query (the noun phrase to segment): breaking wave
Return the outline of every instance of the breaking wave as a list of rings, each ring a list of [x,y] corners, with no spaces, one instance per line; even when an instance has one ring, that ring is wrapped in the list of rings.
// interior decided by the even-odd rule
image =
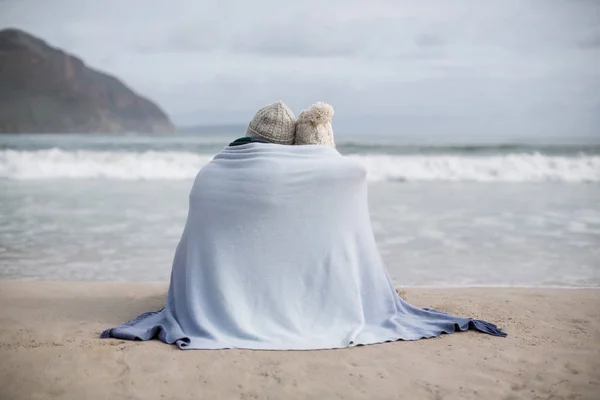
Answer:
[[[371,154],[354,154],[349,156],[362,162],[367,168],[369,181],[422,181],[529,182],[555,181],[560,182],[600,182],[600,155],[583,155],[563,156],[554,155],[509,153],[492,155],[425,154],[399,155]],[[0,178],[15,180],[78,179],[131,180],[192,180],[200,168],[212,159],[211,155],[179,151],[103,151],[51,149],[30,151],[3,149],[0,153]]]

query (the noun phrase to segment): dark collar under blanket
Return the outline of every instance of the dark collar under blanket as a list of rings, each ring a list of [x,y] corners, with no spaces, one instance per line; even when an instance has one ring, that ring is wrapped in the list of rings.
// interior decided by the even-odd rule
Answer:
[[[229,144],[229,146],[237,146],[252,143],[270,143],[265,140],[260,138],[252,137],[243,137],[236,140]]]

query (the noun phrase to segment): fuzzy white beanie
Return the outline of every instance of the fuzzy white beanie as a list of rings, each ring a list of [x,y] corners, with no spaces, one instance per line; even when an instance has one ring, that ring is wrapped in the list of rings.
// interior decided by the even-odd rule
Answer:
[[[296,122],[295,145],[323,145],[335,147],[334,136],[331,122],[334,112],[332,106],[322,101],[312,105],[309,109],[302,112]]]
[[[257,112],[248,126],[246,136],[260,138],[271,143],[290,145],[294,143],[295,123],[295,117],[293,113],[281,100],[277,102],[270,104],[262,108]]]

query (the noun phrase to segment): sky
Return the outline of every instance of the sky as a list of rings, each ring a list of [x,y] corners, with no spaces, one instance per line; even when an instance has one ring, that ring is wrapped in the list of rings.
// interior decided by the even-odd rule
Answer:
[[[297,115],[315,101],[326,101],[335,108],[334,127],[337,133],[524,136],[600,136],[600,0],[304,0],[300,2],[265,0],[242,1],[224,0],[205,1],[167,0],[0,0],[0,28],[13,27],[23,29],[83,59],[90,66],[116,76],[137,92],[157,102],[178,126],[247,123],[261,106],[279,100],[285,101]]]

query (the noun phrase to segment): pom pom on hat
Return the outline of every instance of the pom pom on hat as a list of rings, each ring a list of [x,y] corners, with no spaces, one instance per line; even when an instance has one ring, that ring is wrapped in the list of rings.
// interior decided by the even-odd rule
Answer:
[[[298,120],[305,122],[309,122],[314,125],[324,125],[331,121],[334,114],[334,110],[332,106],[324,102],[318,102],[309,107],[309,109],[302,112]]]

